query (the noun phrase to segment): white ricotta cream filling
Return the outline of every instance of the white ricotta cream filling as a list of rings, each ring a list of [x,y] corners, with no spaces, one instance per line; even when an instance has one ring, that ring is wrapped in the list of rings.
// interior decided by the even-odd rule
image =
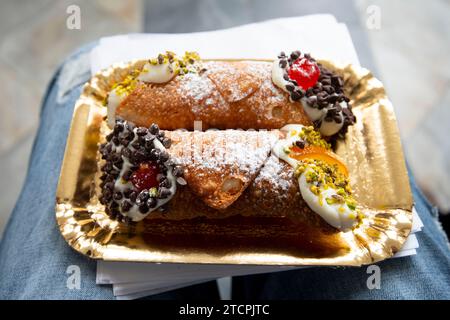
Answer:
[[[321,125],[319,129],[320,133],[324,136],[331,136],[339,132],[343,126],[343,115],[341,110],[340,114],[342,121],[339,123],[332,119],[332,121],[325,121],[324,119],[327,113],[327,108],[320,109],[314,108],[308,104],[306,98],[302,98],[300,101],[303,108],[305,112],[311,121],[321,121]],[[280,65],[280,59],[275,59],[272,65],[272,81],[277,87],[290,94],[286,87],[287,83],[293,85],[288,81],[284,79],[284,69]],[[347,103],[344,101],[340,103],[342,108],[347,108]]]
[[[114,127],[116,120],[116,110],[125,97],[125,95],[120,95],[117,91],[117,89],[112,89],[109,94],[107,100],[107,122],[108,126],[112,129]]]
[[[144,66],[141,72],[137,78],[139,80],[148,83],[153,83],[160,84],[168,82],[176,75],[175,68],[175,64],[167,62],[162,64],[157,64],[155,65],[147,62]]]
[[[153,211],[157,209],[171,200],[174,195],[176,191],[176,179],[172,171],[172,167],[169,166],[167,172],[167,178],[171,183],[170,191],[170,195],[166,198],[162,199],[156,198],[157,204],[154,208],[150,208],[148,212],[144,214],[139,211],[139,207],[134,203],[128,212],[124,212],[120,211],[122,215],[131,218],[132,221],[139,221],[145,218],[149,214]],[[126,157],[121,156],[123,160],[123,164],[118,178],[115,182],[114,189],[123,192],[128,189],[135,189],[131,181],[124,182],[121,178],[127,171],[131,169],[132,165]],[[156,137],[154,140],[154,146],[161,151],[166,151],[166,149]],[[136,151],[132,146],[133,142],[137,141],[138,136],[136,132],[137,128],[132,131],[136,134],[135,135],[134,139],[130,142],[128,148],[132,151]],[[113,143],[113,151],[119,152],[123,149],[123,145],[117,145]],[[124,198],[118,201],[121,208],[123,201],[127,200]]]
[[[340,203],[328,204],[326,198],[332,197],[332,195],[337,195],[337,190],[329,187],[326,190],[324,187],[320,187],[319,195],[317,195],[310,190],[311,184],[306,181],[306,174],[314,169],[308,168],[299,176],[298,180],[300,191],[303,198],[311,210],[318,214],[328,223],[332,226],[342,231],[349,231],[357,222],[357,213],[355,210],[351,210],[346,203]],[[301,140],[298,133],[302,132],[303,125],[290,124],[284,127],[280,130],[286,132],[285,138],[277,141],[272,150],[273,153],[279,158],[283,160],[296,169],[300,162],[300,161],[290,157],[287,151],[296,143],[294,142]]]

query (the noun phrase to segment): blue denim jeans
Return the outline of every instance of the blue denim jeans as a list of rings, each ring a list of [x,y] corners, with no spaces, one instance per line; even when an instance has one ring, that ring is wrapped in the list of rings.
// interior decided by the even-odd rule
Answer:
[[[94,44],[90,44],[77,51],[64,62],[53,77],[43,101],[40,127],[35,140],[24,187],[14,209],[0,245],[0,299],[114,299],[111,286],[99,286],[95,284],[96,262],[79,254],[69,247],[61,236],[55,221],[55,193],[74,104],[80,94],[83,83],[90,77],[88,53]],[[261,275],[238,277],[233,281],[233,296],[245,299],[263,298],[268,299],[450,299],[450,254],[448,241],[437,220],[437,212],[426,200],[411,178],[411,184],[418,212],[425,226],[418,236],[420,247],[417,255],[378,263],[381,269],[381,288],[370,290],[366,284],[368,275],[365,268],[315,268]],[[149,299],[218,299],[214,281],[208,283],[153,296]],[[79,266],[81,274],[80,288],[66,285],[70,275],[66,272],[71,265]]]

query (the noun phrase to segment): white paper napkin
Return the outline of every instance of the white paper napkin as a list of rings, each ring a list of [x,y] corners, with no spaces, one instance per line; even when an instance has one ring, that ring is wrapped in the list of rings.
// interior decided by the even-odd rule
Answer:
[[[259,23],[255,23],[233,28],[215,31],[183,34],[138,34],[114,36],[100,39],[99,45],[91,52],[91,71],[94,73],[117,62],[149,58],[167,50],[181,54],[187,51],[198,51],[203,58],[249,58],[272,59],[281,51],[289,52],[300,48],[304,52],[312,52],[316,58],[328,58],[337,61],[347,62],[359,65],[359,61],[348,31],[345,24],[338,23],[333,15],[312,15],[310,16],[277,19]]]
[[[315,57],[359,65],[359,61],[352,41],[345,24],[338,23],[332,15],[323,14],[271,20],[218,31],[183,34],[138,34],[114,36],[101,39],[98,46],[91,51],[91,68],[92,74],[117,62],[130,61],[136,59],[143,59],[155,56],[159,53],[168,50],[181,54],[185,51],[198,51],[202,58],[249,58],[272,59],[281,51],[289,52],[297,49],[312,53]],[[114,294],[120,299],[133,299],[219,278],[231,276],[289,270],[293,267],[268,266],[173,264],[127,263],[99,261],[97,265],[97,284],[113,284]],[[399,257],[416,254],[416,250],[419,246],[415,235],[411,234],[404,246],[394,257]],[[412,233],[420,231],[423,225],[415,212]]]

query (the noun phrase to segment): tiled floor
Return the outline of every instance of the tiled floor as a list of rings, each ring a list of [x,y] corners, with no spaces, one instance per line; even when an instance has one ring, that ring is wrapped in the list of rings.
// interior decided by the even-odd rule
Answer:
[[[143,24],[143,0],[124,1],[98,0],[94,1],[68,0],[61,1],[43,0],[2,0],[0,7],[0,86],[1,103],[0,108],[0,169],[3,174],[0,184],[0,234],[18,195],[24,178],[34,134],[38,124],[39,105],[47,83],[56,67],[67,54],[80,45],[106,35],[140,31]],[[446,138],[450,125],[450,61],[447,56],[450,51],[450,0],[440,0],[425,2],[419,0],[403,1],[383,1],[355,0],[362,22],[368,19],[367,8],[374,3],[380,8],[381,26],[380,30],[366,30],[378,69],[395,106],[408,159],[421,185],[443,209],[450,210],[450,143]],[[73,4],[80,5],[82,20],[81,30],[67,30],[66,25],[66,7]],[[154,22],[152,29],[170,27],[153,21],[145,23]],[[154,0],[152,12],[157,13],[153,10],[159,1]],[[221,21],[227,21],[225,12]],[[223,9],[216,7],[215,12]]]
[[[38,122],[39,106],[47,84],[56,68],[61,62],[63,58],[80,45],[107,35],[140,31],[142,23],[142,0],[122,1],[101,0],[89,1],[63,0],[65,1],[37,0],[18,1],[12,0],[2,0],[0,4],[0,84],[0,96],[2,97],[0,105],[0,169],[3,174],[0,184],[0,235],[18,196],[26,173],[28,159]],[[67,7],[74,4],[81,8],[81,30],[70,30],[66,27]]]
[[[368,35],[379,71],[396,111],[407,159],[421,187],[432,201],[438,204],[442,212],[450,212],[450,141],[448,137],[450,130],[450,60],[448,56],[450,49],[450,0],[441,0],[424,2],[419,0],[402,1],[380,0],[382,1],[358,0],[357,2],[362,17],[366,16],[366,8],[375,2],[380,8],[381,30],[368,30]]]

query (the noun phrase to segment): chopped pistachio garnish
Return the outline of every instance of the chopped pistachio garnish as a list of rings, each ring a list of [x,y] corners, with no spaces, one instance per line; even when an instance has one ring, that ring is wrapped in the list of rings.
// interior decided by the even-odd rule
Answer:
[[[155,58],[152,58],[147,61],[152,65],[155,65],[167,63],[171,63],[174,61],[175,55],[173,52],[168,51],[167,50],[165,54],[157,54],[159,55]]]
[[[178,73],[182,75],[189,73],[198,73],[198,66],[196,66],[196,62],[200,60],[200,56],[195,52],[185,52],[184,56],[180,59],[178,59],[178,66],[179,70]]]
[[[131,93],[136,87],[138,83],[138,81],[136,78],[140,72],[139,70],[135,69],[120,82],[113,85],[111,89],[116,91],[117,95],[121,96],[125,96]],[[108,102],[108,100],[109,94],[108,94],[103,101],[103,105],[106,106]]]
[[[174,53],[167,50],[165,54],[160,54],[155,58],[149,59],[148,63],[152,65],[156,65],[161,64],[170,63],[169,68],[174,68],[173,70],[176,74],[183,75],[189,73],[197,73],[199,68],[195,63],[200,60],[200,56],[195,52],[187,52],[179,59]],[[146,73],[150,71],[146,68],[141,69],[143,70],[134,70],[122,81],[113,85],[112,88],[120,96],[125,96],[131,93],[136,87],[139,81],[138,82],[137,78],[141,72]],[[103,100],[103,105],[107,105],[108,96]]]
[[[329,205],[333,204],[337,204],[340,203],[340,204],[344,203],[345,200],[344,197],[343,197],[339,195],[332,195],[332,196],[327,198],[326,200]]]
[[[155,187],[153,187],[149,189],[149,196],[152,197],[157,197],[158,195],[158,189]]]
[[[311,145],[322,147],[326,149],[331,149],[331,145],[324,140],[319,132],[315,130],[313,126],[305,126],[298,134],[301,139]]]
[[[173,52],[167,51],[165,54],[159,54],[157,58],[153,58],[148,60],[151,65],[155,65],[169,63],[174,65],[174,70],[173,70],[176,74],[183,75],[189,73],[198,73],[198,66],[196,66],[196,62],[200,61],[200,56],[195,52],[187,52],[180,58],[176,56]],[[143,72],[148,72],[148,70],[143,70]]]
[[[133,91],[136,87],[138,82],[136,78],[135,79],[135,75],[131,74],[132,75],[129,75],[121,82],[113,85],[112,89],[115,89],[117,94],[120,96],[127,95]]]
[[[326,198],[325,200],[329,205],[334,204],[346,204],[350,210],[356,210],[357,204],[352,195],[352,191],[347,177],[341,172],[336,164],[329,164],[324,161],[316,159],[304,159],[299,164],[295,172],[297,177],[304,173],[306,174],[306,181],[310,186],[310,191],[319,197],[319,201],[321,201],[321,189],[326,189],[330,188],[335,189],[337,194]]]

